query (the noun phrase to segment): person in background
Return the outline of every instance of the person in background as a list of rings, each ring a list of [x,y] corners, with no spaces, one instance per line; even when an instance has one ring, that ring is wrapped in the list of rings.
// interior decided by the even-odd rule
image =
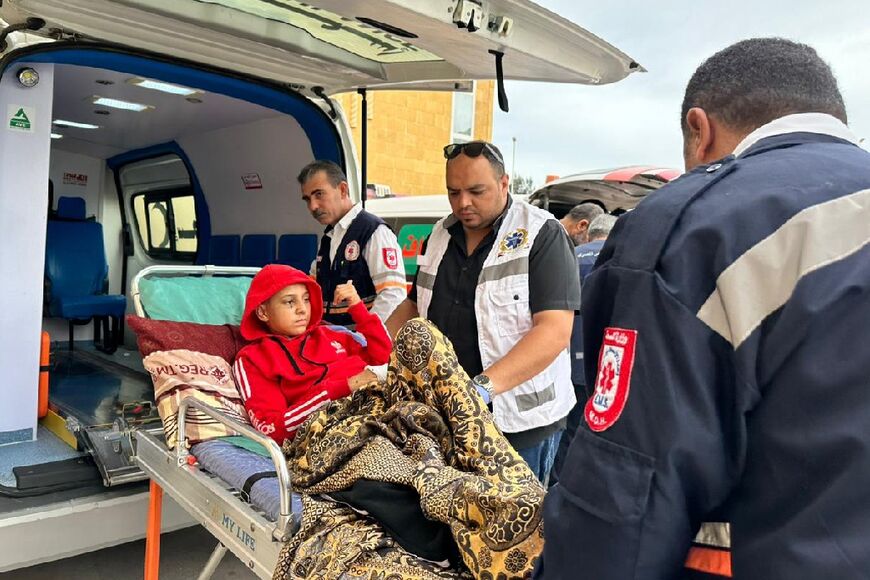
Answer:
[[[589,241],[588,229],[592,221],[597,217],[604,214],[604,210],[596,203],[586,202],[574,206],[560,221],[567,232],[575,247],[585,243]]]
[[[870,156],[847,125],[846,107],[830,68],[810,46],[774,37],[740,41],[711,56],[695,71],[686,88],[680,118],[687,172],[620,218],[584,286],[582,311],[587,378],[593,391],[560,473],[560,484],[550,489],[544,505],[545,546],[534,577],[603,580],[682,578],[691,569],[744,579],[866,579],[870,566],[870,333]],[[695,537],[704,521],[731,522],[722,535]],[[712,541],[706,548],[690,547],[693,539]],[[720,550],[731,545],[730,561]]]
[[[567,415],[576,400],[571,383],[568,350],[574,312],[579,306],[580,288],[572,245],[562,226],[550,213],[509,197],[503,158],[496,146],[482,140],[445,146],[447,191],[453,213],[436,223],[418,262],[418,274],[408,299],[396,309],[387,324],[392,336],[409,319],[419,316],[430,319],[453,342],[459,362],[492,407],[495,422],[540,480],[546,484]]]
[[[582,331],[582,318],[578,313],[574,321],[571,339],[571,376],[577,402],[568,415],[566,429],[561,438],[549,479],[549,485],[552,486],[558,483],[558,475],[574,435],[581,423],[585,401],[588,397],[585,376]],[[617,220],[615,216],[602,213],[593,219],[588,228],[589,241],[576,247],[575,251],[581,284],[591,272],[604,243]]]

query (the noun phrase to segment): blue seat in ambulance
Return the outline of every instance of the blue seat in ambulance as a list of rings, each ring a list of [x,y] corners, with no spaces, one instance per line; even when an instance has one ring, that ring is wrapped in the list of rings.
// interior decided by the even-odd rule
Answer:
[[[212,235],[209,240],[209,247],[207,264],[221,266],[240,266],[240,235]]]
[[[316,257],[318,248],[317,236],[313,234],[287,234],[281,236],[278,241],[278,263],[292,266],[304,272],[309,272],[312,263]]]
[[[62,197],[58,199],[57,215],[47,223],[45,274],[45,300],[48,316],[64,318],[70,322],[70,346],[72,346],[72,322],[85,323],[94,318],[95,324],[95,340],[99,343],[99,323],[105,323],[106,341],[102,345],[107,350],[113,350],[117,343],[117,333],[126,309],[126,298],[122,295],[108,295],[108,267],[101,224],[86,219],[84,199],[75,197]],[[113,320],[114,336],[109,337],[108,320]]]
[[[250,234],[243,237],[241,244],[241,266],[252,267],[262,267],[268,264],[274,263],[276,258],[276,236],[273,234]]]

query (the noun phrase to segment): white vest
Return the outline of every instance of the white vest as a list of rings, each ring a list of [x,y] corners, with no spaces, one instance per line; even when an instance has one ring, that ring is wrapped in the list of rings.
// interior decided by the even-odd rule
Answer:
[[[529,255],[535,239],[546,221],[554,219],[552,215],[527,203],[514,200],[501,223],[492,248],[483,265],[475,294],[475,310],[478,326],[478,344],[484,370],[508,353],[532,327],[533,322],[529,302]],[[493,399],[493,413],[497,426],[505,432],[515,433],[549,425],[566,416],[576,402],[571,378],[569,353],[566,347],[549,366],[532,379]],[[436,223],[428,240],[425,255],[418,256],[417,305],[420,315],[426,319],[431,302],[435,279],[450,239],[447,228],[457,220],[451,215]]]

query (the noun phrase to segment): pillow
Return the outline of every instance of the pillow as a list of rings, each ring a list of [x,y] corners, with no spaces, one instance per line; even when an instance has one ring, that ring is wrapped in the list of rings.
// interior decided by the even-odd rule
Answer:
[[[240,324],[246,296],[252,280],[251,276],[209,276],[203,277],[183,276],[181,277],[169,277],[143,278],[139,283],[140,298],[150,319],[169,320],[187,320],[199,323],[218,325],[227,323]]]
[[[177,422],[180,403],[186,397],[191,396],[215,408],[228,417],[244,424],[248,423],[244,406],[234,382],[230,364],[222,357],[184,349],[177,349],[169,351],[155,351],[143,359],[143,364],[154,382],[156,407],[162,420],[167,447],[174,449],[177,443]],[[188,446],[214,438],[238,434],[196,408],[189,408],[186,417],[186,439],[184,443]]]
[[[164,351],[182,349],[204,353],[220,357],[232,365],[238,352],[246,343],[242,337],[238,325],[213,325],[148,319],[133,315],[127,315],[126,321],[130,328],[136,333],[139,349],[144,357],[155,351]]]
[[[143,364],[151,376],[155,389],[155,400],[163,424],[167,447],[173,449],[177,443],[177,417],[179,404],[184,397],[191,396],[208,404],[231,418],[244,424],[249,423],[231,371],[236,354],[245,344],[237,325],[207,325],[194,323],[154,320],[131,315],[126,318],[129,327],[137,334],[139,350],[144,355]],[[187,414],[187,445],[218,437],[237,434],[196,409],[190,409]]]

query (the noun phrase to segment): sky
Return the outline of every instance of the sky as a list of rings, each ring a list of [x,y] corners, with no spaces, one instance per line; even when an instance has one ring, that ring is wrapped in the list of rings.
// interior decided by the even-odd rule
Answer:
[[[517,138],[514,174],[529,177],[540,186],[548,174],[563,176],[587,170],[636,164],[683,168],[679,112],[686,83],[699,64],[707,57],[738,40],[762,36],[780,36],[812,45],[833,68],[845,101],[852,130],[861,138],[870,138],[870,30],[866,0],[789,0],[731,0],[723,3],[710,0],[610,0],[594,2],[587,0],[537,0],[537,3],[570,20],[619,48],[648,70],[610,85],[594,86],[511,82],[505,83],[511,110],[505,114],[495,106],[493,140],[504,153],[511,172],[513,138]]]

